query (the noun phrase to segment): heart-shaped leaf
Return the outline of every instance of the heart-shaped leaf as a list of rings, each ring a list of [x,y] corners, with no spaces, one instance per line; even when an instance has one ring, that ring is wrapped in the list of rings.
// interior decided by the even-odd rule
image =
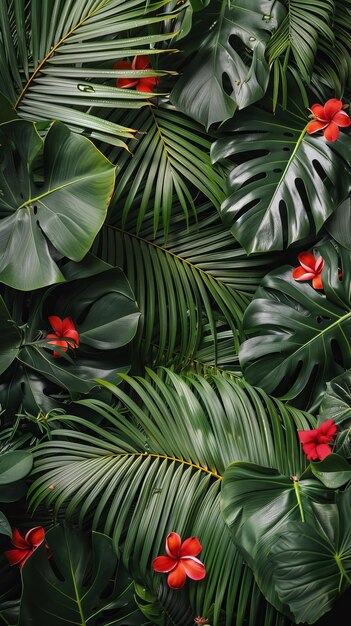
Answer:
[[[273,547],[270,556],[274,573],[274,581],[277,592],[282,602],[288,605],[297,623],[305,622],[314,623],[326,612],[332,608],[333,603],[342,591],[351,586],[351,532],[350,528],[351,510],[351,490],[338,495],[336,504],[314,506],[315,514],[314,525],[298,523],[287,524],[284,532]]]
[[[52,246],[62,255],[76,261],[81,260],[87,253],[104,221],[114,184],[114,167],[87,138],[72,133],[61,122],[52,123],[44,141],[39,135],[34,124],[21,120],[17,120],[0,126],[0,143],[2,147],[0,166],[0,248],[3,252],[0,261],[0,281],[15,288],[25,290],[37,289],[50,284],[63,281],[64,277],[54,259],[56,254]]]
[[[270,111],[253,108],[240,114],[221,128],[225,134],[212,145],[211,155],[214,162],[233,155],[237,164],[231,172],[228,181],[229,195],[222,205],[222,216],[234,236],[249,253],[279,250],[318,231],[334,210],[349,194],[351,187],[349,137],[343,133],[335,143],[327,142],[323,136],[305,134],[308,112],[295,94],[293,88],[289,88],[289,108],[285,110],[278,106],[275,115]]]
[[[272,272],[266,275],[245,313],[243,324],[246,334],[252,336],[242,344],[240,352],[240,361],[248,381],[252,384],[261,386],[266,392],[280,396],[310,410],[317,408],[325,391],[326,383],[346,368],[351,367],[351,355],[349,341],[351,330],[351,295],[349,289],[351,278],[351,252],[341,247],[338,251],[330,241],[318,247],[319,253],[326,262],[322,273],[324,292],[315,290],[310,283],[295,281],[292,275],[293,267],[286,267]]]
[[[66,626],[70,624],[95,626],[107,623],[111,626],[138,626],[146,623],[134,600],[134,585],[121,566],[117,569],[117,558],[113,550],[111,538],[99,533],[92,532],[92,551],[89,544],[89,539],[80,531],[60,526],[56,526],[46,534],[46,542],[53,557],[48,558],[48,551],[43,544],[35,551],[22,569],[23,589],[19,626],[26,626],[30,623],[40,626]]]
[[[257,582],[266,597],[278,610],[287,612],[277,597],[273,582],[273,569],[269,557],[270,552],[280,535],[285,533],[286,524],[290,521],[314,521],[312,502],[329,502],[334,500],[334,492],[328,490],[315,479],[283,476],[276,470],[245,462],[237,462],[229,465],[224,474],[221,495],[221,510],[226,523],[231,531],[233,540],[253,570]]]
[[[241,109],[262,98],[266,90],[269,77],[269,67],[265,57],[265,50],[271,34],[277,27],[279,19],[285,13],[281,3],[273,3],[268,0],[236,0],[230,4],[225,0],[219,2],[212,1],[209,6],[193,19],[193,25],[191,33],[191,45],[197,53],[172,91],[171,100],[177,108],[208,128],[211,124],[230,119],[237,108]]]
[[[10,483],[13,483],[25,477],[31,470],[33,463],[33,458],[31,454],[23,450],[15,450],[0,455],[0,485],[6,485]]]

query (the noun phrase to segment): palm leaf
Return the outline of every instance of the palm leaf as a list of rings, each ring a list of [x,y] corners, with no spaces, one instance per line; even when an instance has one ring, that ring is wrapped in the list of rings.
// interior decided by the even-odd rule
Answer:
[[[136,344],[142,343],[142,351],[138,355],[139,360],[162,364],[175,363],[178,367],[196,357],[197,351],[208,348],[208,361],[216,365],[218,353],[216,355],[218,332],[227,332],[227,340],[232,359],[238,349],[240,323],[251,294],[255,290],[266,270],[277,259],[259,257],[247,258],[243,250],[223,226],[214,208],[208,202],[199,205],[197,223],[186,229],[179,213],[172,221],[166,245],[161,231],[156,239],[153,233],[152,213],[148,214],[139,235],[133,234],[137,221],[137,211],[132,213],[125,229],[112,226],[104,227],[94,247],[94,252],[108,263],[123,267],[134,292],[142,313]]]
[[[0,71],[1,89],[15,107],[21,117],[32,120],[58,119],[66,123],[74,130],[86,132],[90,137],[106,141],[119,146],[125,145],[121,138],[130,138],[136,130],[106,120],[102,114],[96,116],[93,109],[98,106],[112,108],[121,107],[129,109],[147,105],[150,95],[114,87],[114,82],[118,76],[157,76],[165,73],[152,70],[135,71],[117,70],[112,69],[114,62],[119,59],[142,54],[159,54],[161,50],[149,48],[154,44],[172,37],[172,33],[150,36],[147,28],[171,18],[177,14],[167,13],[157,15],[157,11],[167,4],[167,0],[145,5],[144,0],[56,0],[49,4],[40,0],[27,1],[23,0],[5,0],[0,7]]]
[[[333,15],[334,5],[333,0],[289,0],[287,14],[269,41],[266,52],[269,64],[271,64],[277,59],[291,51],[298,68],[303,78],[307,81],[311,78],[318,42],[319,35],[323,35],[330,45],[334,40],[333,32],[330,27],[331,20]]]
[[[141,111],[121,112],[113,112],[111,119],[139,129],[143,134],[137,142],[128,142],[133,156],[123,150],[114,148],[105,152],[107,157],[118,163],[119,169],[115,192],[111,202],[110,213],[113,219],[115,215],[120,216],[122,211],[122,225],[126,222],[131,209],[138,207],[137,231],[139,231],[148,208],[153,208],[153,227],[156,235],[160,222],[167,240],[171,214],[176,200],[179,204],[188,222],[190,213],[195,213],[195,200],[199,193],[206,197],[218,208],[225,197],[224,192],[225,177],[221,167],[211,165],[210,156],[211,142],[200,125],[164,104],[158,108],[152,107]]]
[[[119,401],[122,411],[97,401],[83,401],[82,405],[93,409],[105,419],[105,429],[79,417],[66,416],[67,423],[76,423],[83,432],[61,429],[52,432],[52,441],[41,444],[35,452],[35,481],[31,488],[31,506],[37,507],[44,501],[57,512],[64,506],[68,518],[79,516],[80,523],[93,515],[93,529],[102,528],[104,533],[112,536],[115,548],[122,551],[123,561],[137,581],[144,581],[155,593],[160,582],[151,572],[151,559],[161,552],[167,533],[174,529],[182,536],[197,535],[203,546],[201,556],[207,568],[207,579],[189,587],[191,605],[196,614],[206,615],[214,602],[213,626],[218,626],[221,607],[226,613],[226,626],[231,626],[235,614],[236,626],[264,624],[284,624],[283,618],[265,604],[248,570],[230,539],[230,534],[220,515],[220,489],[223,472],[231,461],[241,459],[276,468],[289,475],[301,472],[305,463],[297,444],[296,428],[308,428],[310,418],[306,414],[287,406],[242,382],[238,383],[219,375],[206,379],[195,375],[184,379],[167,370],[161,376],[149,371],[149,379],[123,377],[130,387],[129,394],[112,385],[108,386]]]

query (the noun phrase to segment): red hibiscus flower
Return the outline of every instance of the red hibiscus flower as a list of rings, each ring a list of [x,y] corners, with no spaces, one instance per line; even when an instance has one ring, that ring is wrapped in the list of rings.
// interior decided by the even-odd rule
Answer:
[[[312,280],[312,286],[316,289],[323,289],[321,274],[322,270],[324,266],[324,259],[320,256],[317,260],[312,253],[307,252],[303,252],[298,255],[298,260],[300,263],[300,267],[295,268],[292,274],[294,279],[298,281],[303,281]]]
[[[187,576],[194,580],[200,580],[204,578],[206,574],[205,568],[202,562],[195,557],[201,552],[202,547],[199,541],[195,536],[187,539],[182,543],[179,534],[172,532],[166,537],[166,551],[168,556],[160,556],[154,559],[153,563],[153,567],[156,572],[166,573],[170,572],[167,579],[168,586],[174,589],[179,589],[184,586]]]
[[[62,320],[59,316],[49,316],[48,319],[54,332],[47,335],[46,338],[51,340],[47,343],[53,344],[61,348],[62,351],[66,352],[70,346],[72,348],[77,348],[80,342],[78,332],[71,318],[67,317]],[[61,356],[59,352],[53,351],[53,356],[58,359]]]
[[[351,120],[347,113],[343,109],[349,105],[343,105],[342,101],[335,98],[332,98],[327,101],[324,106],[320,104],[315,104],[309,109],[315,118],[307,125],[307,133],[310,134],[323,130],[323,134],[327,141],[333,142],[337,140],[340,132],[338,127],[347,127],[351,125]]]
[[[154,89],[160,81],[159,77],[149,77],[135,78],[118,78],[115,85],[119,88],[135,88],[137,91],[153,93]],[[125,61],[118,61],[113,67],[113,69],[122,70],[139,70],[152,69],[148,55],[140,55],[134,57],[132,63]]]
[[[328,444],[334,442],[334,438],[337,430],[337,426],[332,418],[322,423],[317,429],[305,431],[298,431],[299,440],[302,444],[303,450],[306,455],[308,460],[322,460],[332,453],[332,449]]]
[[[23,538],[17,529],[13,527],[12,542],[15,548],[4,552],[5,555],[11,566],[19,564],[20,570],[32,554],[43,542],[45,537],[45,530],[41,527],[34,527],[26,533],[25,537]]]

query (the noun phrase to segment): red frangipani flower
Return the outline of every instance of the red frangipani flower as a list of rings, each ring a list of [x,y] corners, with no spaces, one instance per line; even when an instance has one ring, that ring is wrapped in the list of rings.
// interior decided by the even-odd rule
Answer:
[[[59,316],[49,316],[48,319],[52,327],[55,332],[47,334],[46,338],[49,344],[53,344],[61,348],[62,351],[66,352],[69,347],[76,348],[79,346],[79,335],[74,323],[70,317],[67,317],[62,320]],[[53,356],[58,359],[61,356],[59,352],[54,351]]]
[[[143,92],[153,93],[155,87],[159,82],[159,77],[146,76],[148,77],[134,78],[118,78],[115,85],[119,88],[134,88],[138,91]],[[133,58],[132,64],[128,61],[118,61],[113,67],[113,69],[122,70],[139,70],[152,69],[148,55],[140,55]]]
[[[322,270],[324,266],[324,259],[320,257],[316,259],[312,253],[307,252],[303,252],[298,255],[298,260],[300,263],[300,267],[295,268],[292,274],[294,279],[298,281],[303,281],[312,280],[312,286],[316,289],[323,289],[321,274]]]
[[[327,101],[324,106],[320,104],[313,104],[309,110],[313,113],[314,118],[307,126],[306,130],[309,135],[317,132],[323,130],[323,134],[327,141],[332,142],[337,140],[340,132],[338,127],[347,127],[351,125],[351,120],[347,113],[342,109],[347,107],[349,105],[343,105],[342,101],[335,98],[332,98]]]
[[[17,529],[13,527],[12,542],[15,548],[4,552],[5,555],[11,566],[19,564],[20,570],[32,554],[43,542],[45,537],[45,530],[41,527],[34,527],[26,533],[25,537],[23,538]]]
[[[298,431],[299,440],[302,443],[303,451],[306,455],[308,460],[322,460],[332,453],[332,449],[328,444],[334,442],[334,438],[337,430],[337,427],[333,419],[329,419],[321,424],[318,428],[305,431]]]
[[[169,573],[167,581],[170,588],[179,589],[184,586],[187,576],[194,580],[200,580],[204,578],[206,574],[205,568],[202,562],[196,558],[203,548],[196,537],[187,538],[182,544],[179,534],[172,532],[166,537],[166,551],[168,556],[160,556],[154,559],[153,563],[153,567],[156,572]]]

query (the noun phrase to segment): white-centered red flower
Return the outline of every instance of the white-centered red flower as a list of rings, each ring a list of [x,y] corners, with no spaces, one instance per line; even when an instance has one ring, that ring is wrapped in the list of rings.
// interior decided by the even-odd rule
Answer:
[[[301,266],[294,269],[292,274],[294,279],[298,281],[305,281],[312,280],[312,286],[316,289],[323,289],[321,274],[322,270],[324,266],[324,259],[321,257],[316,258],[312,253],[307,252],[303,252],[298,255],[298,260]]]
[[[52,344],[58,347],[65,353],[69,348],[77,348],[80,342],[79,335],[72,318],[67,317],[62,320],[59,316],[49,316],[48,319],[51,326],[54,331],[54,333],[47,334],[46,338],[49,344]],[[53,356],[58,359],[61,356],[59,352],[54,351]]]
[[[335,98],[332,98],[327,101],[324,106],[320,104],[313,104],[309,110],[313,113],[314,118],[307,126],[306,130],[309,135],[323,130],[323,134],[326,140],[330,142],[333,142],[337,140],[340,134],[339,127],[345,128],[351,125],[351,120],[348,114],[343,109],[349,105],[343,105],[342,101]]]
[[[203,548],[196,537],[187,538],[182,544],[179,534],[172,532],[166,537],[166,551],[168,556],[159,556],[153,560],[153,567],[156,572],[169,573],[167,580],[168,586],[174,589],[179,589],[183,587],[186,581],[187,576],[194,580],[202,580],[206,575],[206,571],[202,562],[197,557]]]

